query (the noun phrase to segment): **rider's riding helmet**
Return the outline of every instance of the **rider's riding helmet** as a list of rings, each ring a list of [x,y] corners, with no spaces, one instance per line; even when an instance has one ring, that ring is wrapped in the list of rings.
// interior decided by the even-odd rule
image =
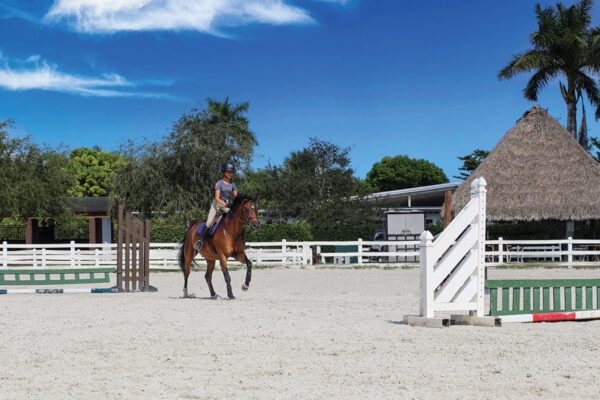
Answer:
[[[235,173],[236,171],[234,164],[230,161],[225,161],[227,162],[222,163],[221,167],[221,171],[223,172],[228,171]]]

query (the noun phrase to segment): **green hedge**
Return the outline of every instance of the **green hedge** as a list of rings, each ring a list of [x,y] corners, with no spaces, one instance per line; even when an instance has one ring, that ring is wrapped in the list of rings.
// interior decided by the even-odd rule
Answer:
[[[0,242],[5,241],[25,241],[25,225],[21,226],[0,226]]]
[[[305,222],[297,222],[293,223],[272,223],[268,224],[262,223],[258,231],[256,232],[251,231],[249,228],[245,228],[246,241],[251,242],[265,242],[280,241],[283,239],[290,241],[308,241],[313,240],[313,236],[310,225]]]
[[[65,241],[87,241],[89,238],[89,220],[86,218],[74,218],[66,223],[55,226],[54,235],[56,240]]]
[[[175,225],[167,224],[151,223],[150,233],[150,237],[152,242],[163,243],[177,243],[182,242],[185,234],[185,225]]]
[[[377,225],[365,225],[356,227],[348,226],[335,226],[331,227],[321,226],[314,227],[306,222],[296,222],[292,223],[262,223],[258,231],[254,232],[246,226],[245,231],[246,242],[267,242],[280,241],[284,239],[291,241],[334,240],[355,240],[359,238],[370,240],[375,229],[380,227]],[[184,225],[177,225],[165,223],[153,222],[151,226],[151,242],[177,243],[182,241],[185,233]]]

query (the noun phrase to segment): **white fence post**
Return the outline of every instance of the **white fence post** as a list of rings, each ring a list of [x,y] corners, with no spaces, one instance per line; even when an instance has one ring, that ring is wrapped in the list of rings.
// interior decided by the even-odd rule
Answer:
[[[283,267],[286,267],[287,263],[287,259],[286,252],[287,254],[286,247],[286,239],[283,239],[282,242],[282,263]]]
[[[100,266],[99,254],[99,250],[97,247],[95,250],[95,266],[98,267]]]
[[[75,267],[75,243],[74,241],[70,241],[70,245],[71,267]]]
[[[433,318],[434,316],[433,268],[434,263],[433,256],[433,235],[428,231],[424,231],[420,236],[421,241],[420,246],[420,292],[420,313],[422,317]]]
[[[3,243],[3,266],[5,269],[8,265],[8,258],[7,247],[7,243],[5,240]]]
[[[568,268],[571,269],[573,265],[573,252],[572,254],[573,248],[572,237],[568,237],[567,249],[568,253]]]
[[[478,244],[477,248],[478,253],[477,264],[477,292],[476,297],[477,311],[476,309],[477,316],[482,317],[484,316],[485,295],[485,252],[486,230],[486,180],[481,176],[478,180],[475,180],[471,190],[471,194],[472,198],[478,198]]]
[[[360,237],[358,240],[358,265],[362,265],[363,264],[362,255],[363,252],[362,245],[363,240]]]
[[[316,258],[318,258],[317,264],[318,263],[324,263],[324,260],[322,260],[321,253],[321,247],[322,246],[318,245],[316,247]]]
[[[499,264],[503,264],[504,255],[503,250],[503,239],[504,238],[500,237],[498,239],[498,258]]]
[[[296,246],[293,250],[292,263],[292,265],[298,265],[298,247],[296,244]]]
[[[303,260],[302,265],[312,265],[312,254],[310,246],[307,245],[306,242],[304,242],[302,243],[303,253]]]
[[[47,249],[43,248],[41,250],[41,264],[42,268],[46,268],[46,250]]]

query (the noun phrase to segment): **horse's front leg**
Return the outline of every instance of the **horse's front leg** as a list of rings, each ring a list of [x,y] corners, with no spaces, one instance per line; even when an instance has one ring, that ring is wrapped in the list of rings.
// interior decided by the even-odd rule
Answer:
[[[240,253],[236,258],[236,260],[242,263],[245,263],[247,267],[247,270],[245,282],[242,286],[242,290],[246,291],[248,290],[251,279],[252,273],[252,265],[253,265],[250,259],[246,256],[245,252]]]
[[[207,263],[207,270],[205,274],[205,279],[208,285],[210,293],[210,295],[212,299],[216,299],[219,297],[215,292],[212,283],[212,275],[215,265],[216,261],[207,259],[206,261]]]
[[[235,299],[235,298],[233,294],[231,284],[231,280],[227,267],[227,258],[225,255],[221,254],[219,258],[221,269],[222,269],[227,288],[228,298],[231,299]]]

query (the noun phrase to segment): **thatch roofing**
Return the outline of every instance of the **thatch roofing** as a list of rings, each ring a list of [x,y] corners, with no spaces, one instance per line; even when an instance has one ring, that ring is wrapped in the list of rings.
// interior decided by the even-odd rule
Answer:
[[[559,220],[577,220],[600,219],[600,163],[594,160],[558,122],[539,106],[535,106],[518,120],[516,126],[510,129],[476,170],[455,191],[452,198],[452,211],[455,216],[470,199],[470,187],[473,180],[483,176],[487,182],[487,219],[493,221],[532,221],[552,219]]]

